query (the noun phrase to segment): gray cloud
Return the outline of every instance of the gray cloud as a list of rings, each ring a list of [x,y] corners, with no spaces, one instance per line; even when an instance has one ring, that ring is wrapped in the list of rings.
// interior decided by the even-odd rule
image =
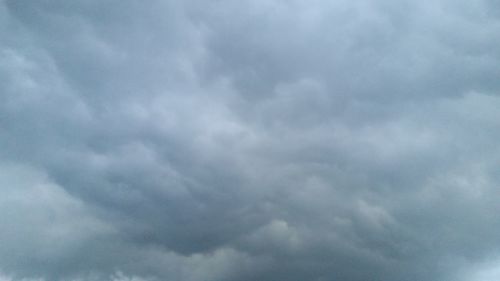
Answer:
[[[497,139],[499,96],[498,6],[492,1],[342,1],[148,1],[5,1],[0,2],[0,185],[0,280],[184,280],[188,281],[237,280],[449,280],[482,281],[496,279],[500,249],[497,195],[499,152]]]

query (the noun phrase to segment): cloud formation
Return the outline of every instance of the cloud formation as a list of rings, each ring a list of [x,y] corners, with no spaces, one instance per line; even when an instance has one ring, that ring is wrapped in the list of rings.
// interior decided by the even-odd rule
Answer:
[[[351,281],[371,280],[488,281],[498,275],[500,249],[499,190],[499,163],[500,91],[499,6],[493,1],[372,1],[273,0],[241,1],[122,1],[2,0],[0,10],[0,280],[89,280],[138,281],[149,280],[216,281],[282,280]]]

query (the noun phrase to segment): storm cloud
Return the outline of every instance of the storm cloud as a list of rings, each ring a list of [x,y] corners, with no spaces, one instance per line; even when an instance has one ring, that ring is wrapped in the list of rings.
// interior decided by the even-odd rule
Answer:
[[[0,0],[0,280],[137,281],[175,280],[184,281],[366,281],[491,281],[500,279],[500,131],[500,7],[495,1],[335,0],[250,0],[246,1],[102,0]]]

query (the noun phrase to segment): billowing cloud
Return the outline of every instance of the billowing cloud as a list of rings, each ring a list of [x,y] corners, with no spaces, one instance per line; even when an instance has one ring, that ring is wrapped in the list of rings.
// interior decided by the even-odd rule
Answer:
[[[500,136],[500,96],[499,6],[492,1],[343,1],[262,0],[254,1],[123,1],[2,0],[0,8],[0,280],[220,281],[279,280],[355,281],[368,280],[490,281],[498,275],[500,248],[499,192]]]

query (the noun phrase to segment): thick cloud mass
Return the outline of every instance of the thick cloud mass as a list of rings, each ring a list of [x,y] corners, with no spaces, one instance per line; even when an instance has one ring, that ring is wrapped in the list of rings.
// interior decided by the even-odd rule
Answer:
[[[184,281],[369,281],[491,281],[500,279],[500,169],[500,6],[492,0],[381,1],[369,0],[250,0],[246,1],[94,0],[0,0],[0,280],[137,281],[175,280]]]

